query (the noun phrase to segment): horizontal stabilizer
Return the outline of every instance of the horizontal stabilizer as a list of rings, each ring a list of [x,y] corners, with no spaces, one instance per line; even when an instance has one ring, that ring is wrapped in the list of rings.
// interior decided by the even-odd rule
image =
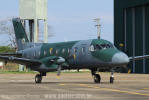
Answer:
[[[16,57],[12,56],[0,56],[0,60],[6,62],[10,62],[24,65],[33,66],[37,66],[41,65],[41,62],[40,62],[36,60],[29,59]]]
[[[0,54],[0,56],[11,56],[18,57],[22,57],[22,54],[20,53],[4,53]]]

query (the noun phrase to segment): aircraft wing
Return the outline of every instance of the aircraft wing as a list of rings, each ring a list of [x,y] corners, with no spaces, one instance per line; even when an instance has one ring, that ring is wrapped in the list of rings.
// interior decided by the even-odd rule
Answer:
[[[22,54],[20,53],[4,53],[0,54],[2,56],[11,56],[18,57],[22,57]]]
[[[34,60],[30,59],[22,58],[11,56],[4,56],[0,55],[0,60],[6,62],[10,62],[24,65],[35,65],[35,66],[39,65],[37,66],[41,65],[41,62],[37,61],[39,60]]]
[[[143,55],[145,56],[141,56],[129,57],[130,62],[131,61],[136,60],[146,59],[144,58],[149,58],[149,55]]]

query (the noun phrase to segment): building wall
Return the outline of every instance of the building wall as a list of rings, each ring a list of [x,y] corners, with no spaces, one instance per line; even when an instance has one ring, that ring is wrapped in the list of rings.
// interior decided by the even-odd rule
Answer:
[[[48,9],[47,4],[47,0],[19,0],[19,14],[22,20],[23,19],[47,19],[47,7]]]
[[[114,5],[114,39],[115,45],[130,56],[139,56],[147,54],[149,54],[149,39],[146,37],[149,37],[149,0],[115,0],[114,3],[115,7]],[[149,60],[145,59],[144,60],[134,61],[132,62],[128,65],[132,72],[137,73],[149,73]],[[123,47],[119,47],[121,46],[118,44],[123,44]]]

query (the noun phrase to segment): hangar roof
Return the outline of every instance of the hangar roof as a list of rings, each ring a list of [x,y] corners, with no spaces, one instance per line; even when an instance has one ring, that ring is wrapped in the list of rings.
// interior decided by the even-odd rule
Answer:
[[[115,6],[123,8],[126,8],[136,6],[143,5],[149,3],[149,0],[115,0],[114,3],[115,1]]]

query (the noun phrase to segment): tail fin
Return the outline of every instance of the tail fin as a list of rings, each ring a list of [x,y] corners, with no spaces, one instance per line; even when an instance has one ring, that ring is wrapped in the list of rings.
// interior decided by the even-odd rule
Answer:
[[[24,48],[23,47],[25,46],[23,46],[26,42],[30,42],[29,41],[26,34],[25,30],[22,24],[21,19],[17,18],[15,18],[12,20],[15,33],[16,40],[18,48],[18,50],[23,50]]]

